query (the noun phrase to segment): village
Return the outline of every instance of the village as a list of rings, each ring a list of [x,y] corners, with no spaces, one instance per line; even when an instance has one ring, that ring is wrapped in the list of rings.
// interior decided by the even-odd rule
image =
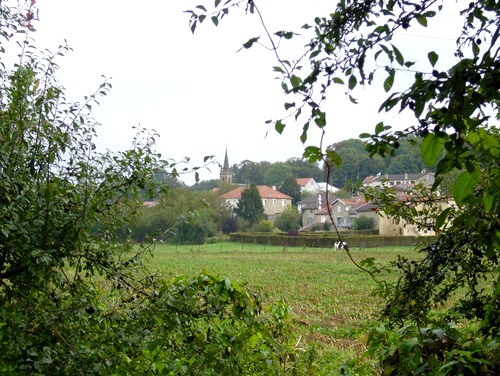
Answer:
[[[367,202],[363,196],[354,196],[350,198],[339,198],[334,195],[340,189],[333,187],[328,187],[324,184],[318,183],[312,178],[296,178],[302,192],[312,194],[309,198],[299,201],[297,207],[301,220],[302,226],[299,231],[309,231],[324,227],[318,226],[330,222],[330,215],[333,216],[335,226],[342,231],[350,230],[357,218],[362,216],[374,219],[374,225],[373,229],[378,230],[380,235],[423,236],[430,236],[435,235],[432,222],[427,228],[420,228],[413,223],[386,216],[374,202]],[[433,175],[427,172],[420,174],[390,175],[380,176],[370,176],[365,179],[363,185],[373,187],[385,185],[393,188],[398,194],[398,199],[410,201],[411,197],[405,196],[405,188],[413,186],[418,183],[422,183],[429,187],[433,182]],[[292,205],[292,197],[278,191],[275,187],[257,186],[267,218],[271,221],[283,212],[285,208]],[[222,195],[221,198],[235,209],[245,187],[239,187]],[[440,203],[442,211],[454,204],[447,199],[443,199]]]

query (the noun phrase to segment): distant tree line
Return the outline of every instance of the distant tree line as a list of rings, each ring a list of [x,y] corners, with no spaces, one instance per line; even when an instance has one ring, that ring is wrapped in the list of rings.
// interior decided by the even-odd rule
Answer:
[[[249,184],[273,186],[280,187],[288,178],[313,178],[317,181],[321,181],[323,175],[322,168],[316,164],[312,164],[301,158],[291,158],[283,162],[275,162],[273,163],[266,161],[257,162],[246,160],[232,166],[234,184]],[[219,188],[220,184],[219,178],[210,180],[198,182],[190,188],[194,190],[210,190],[215,188]]]
[[[378,155],[371,157],[365,147],[365,142],[359,139],[350,139],[335,143],[329,146],[339,154],[342,159],[342,165],[330,171],[329,178],[329,183],[334,186],[339,187],[345,187],[362,181],[365,177],[378,174],[393,174],[418,173],[423,170],[434,171],[434,166],[429,166],[424,163],[420,154],[420,149],[421,139],[411,138],[408,140],[401,140],[393,155],[388,155],[384,158]],[[323,167],[323,175],[321,181],[326,181],[327,177],[327,169]]]
[[[312,164],[301,158],[292,158],[285,161],[272,163],[265,161],[257,162],[246,160],[232,166],[233,174],[233,183],[238,184],[251,184],[273,186],[278,187],[289,184],[291,178],[312,178],[317,182],[324,182],[328,179],[330,184],[336,187],[343,188],[361,181],[367,176],[379,174],[393,174],[418,173],[423,170],[434,171],[434,166],[429,166],[424,163],[420,154],[420,148],[421,140],[416,138],[400,141],[399,146],[394,153],[383,158],[377,155],[371,157],[365,147],[365,142],[360,139],[353,138],[332,144],[329,147],[335,150],[342,157],[342,166],[330,171],[329,177],[325,168],[316,164]],[[190,188],[194,190],[211,190],[220,186],[219,179],[198,182]]]
[[[233,174],[233,182],[239,184],[252,183],[257,185],[280,186],[286,178],[292,177],[295,178],[313,178],[317,181],[321,181],[322,177],[322,169],[316,164],[312,164],[301,158],[292,158],[282,162],[276,162],[272,163],[264,161],[260,162],[255,162],[246,160],[232,166]]]

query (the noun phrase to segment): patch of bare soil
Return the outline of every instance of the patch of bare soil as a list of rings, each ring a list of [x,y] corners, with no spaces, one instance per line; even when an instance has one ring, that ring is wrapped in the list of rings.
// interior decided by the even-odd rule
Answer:
[[[314,341],[318,342],[344,350],[353,350],[357,352],[362,352],[366,350],[365,344],[359,340],[354,339],[342,338],[334,338],[330,336],[319,333],[314,333],[307,335],[307,340]]]

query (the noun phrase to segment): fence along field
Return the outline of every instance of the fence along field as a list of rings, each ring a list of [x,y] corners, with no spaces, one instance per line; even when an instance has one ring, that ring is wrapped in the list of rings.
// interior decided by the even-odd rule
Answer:
[[[365,339],[357,331],[376,310],[381,300],[371,295],[376,284],[367,273],[356,267],[349,259],[345,252],[331,248],[286,247],[228,242],[190,246],[162,245],[157,246],[150,267],[166,276],[195,275],[202,272],[224,276],[238,282],[263,295],[267,303],[282,301],[291,306],[293,321],[303,343],[315,343],[322,354],[321,359],[333,368],[335,362],[342,362],[343,357],[362,353]],[[350,252],[357,262],[372,256],[383,265],[387,265],[400,254],[410,258],[417,258],[419,254],[410,247],[402,247],[394,248],[355,248]]]

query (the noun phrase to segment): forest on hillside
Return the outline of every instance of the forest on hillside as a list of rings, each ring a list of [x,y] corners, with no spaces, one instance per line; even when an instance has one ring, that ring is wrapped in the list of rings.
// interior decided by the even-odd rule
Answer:
[[[253,183],[257,185],[278,186],[288,177],[301,178],[312,178],[317,182],[325,182],[329,176],[329,185],[341,188],[357,183],[363,180],[367,175],[386,174],[417,173],[423,170],[433,171],[433,166],[425,165],[420,154],[420,140],[416,138],[402,141],[393,155],[389,155],[385,158],[378,156],[371,157],[365,147],[364,141],[352,138],[331,144],[329,147],[336,151],[342,158],[342,165],[338,168],[331,170],[329,175],[325,167],[317,164],[312,164],[302,158],[292,158],[285,161],[272,163],[267,161],[256,162],[247,160],[232,165],[233,177],[233,183],[238,184]],[[207,181],[201,181],[191,187],[197,190],[209,190],[219,186],[219,178]]]

